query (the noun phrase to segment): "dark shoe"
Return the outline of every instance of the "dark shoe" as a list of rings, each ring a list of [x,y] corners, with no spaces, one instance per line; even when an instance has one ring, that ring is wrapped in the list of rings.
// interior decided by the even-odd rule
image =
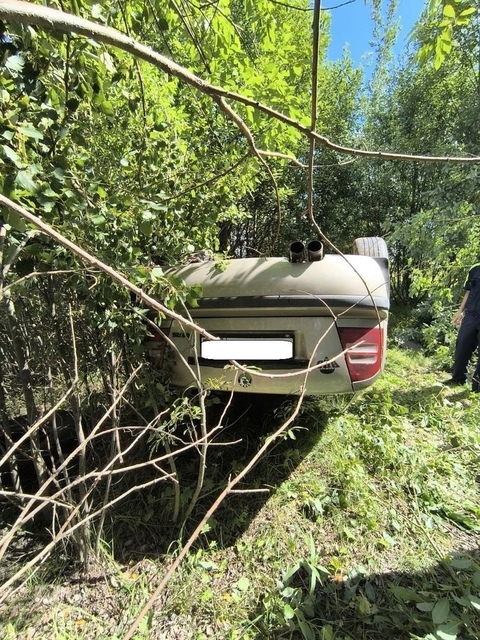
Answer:
[[[466,382],[466,380],[459,380],[451,378],[447,380],[442,382],[443,385],[452,387],[455,386],[461,386],[465,384]]]

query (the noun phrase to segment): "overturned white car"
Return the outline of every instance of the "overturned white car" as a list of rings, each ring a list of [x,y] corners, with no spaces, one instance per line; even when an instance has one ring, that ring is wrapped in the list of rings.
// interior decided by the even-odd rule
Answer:
[[[300,394],[304,389],[307,395],[351,393],[368,386],[378,377],[384,367],[389,307],[389,275],[387,246],[382,238],[358,238],[354,244],[354,253],[348,255],[324,254],[320,241],[313,241],[306,246],[299,241],[291,245],[289,258],[252,258],[232,259],[220,270],[212,260],[188,264],[175,270],[175,274],[189,285],[202,285],[202,294],[198,306],[188,310],[193,321],[219,339],[207,340],[168,318],[162,322],[161,329],[148,339],[146,347],[151,361],[157,366],[163,366],[166,348],[173,352],[172,383],[186,388],[198,378],[207,387],[241,392],[279,394]],[[165,336],[171,341],[169,349]]]

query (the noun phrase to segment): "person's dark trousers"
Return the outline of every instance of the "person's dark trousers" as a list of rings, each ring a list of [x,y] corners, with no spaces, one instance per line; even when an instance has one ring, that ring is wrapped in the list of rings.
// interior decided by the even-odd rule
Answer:
[[[480,345],[480,314],[470,312],[466,311],[464,315],[457,338],[455,354],[454,367],[452,373],[452,380],[463,383],[467,380],[467,371],[468,365],[473,353]],[[474,376],[480,375],[480,359]]]

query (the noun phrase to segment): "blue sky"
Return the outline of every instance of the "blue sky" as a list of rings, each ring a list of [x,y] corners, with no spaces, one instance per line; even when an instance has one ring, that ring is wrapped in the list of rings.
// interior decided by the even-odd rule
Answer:
[[[352,59],[357,65],[361,63],[368,68],[369,59],[373,65],[372,51],[368,43],[372,40],[373,24],[371,17],[371,9],[370,4],[365,5],[365,0],[358,0],[345,4],[346,0],[323,0],[322,5],[324,9],[337,6],[331,12],[331,43],[329,49],[329,59],[336,60],[342,56],[343,48],[347,42]],[[401,29],[395,49],[398,56],[406,46],[409,32],[421,13],[424,5],[424,0],[399,0],[399,7],[397,11],[397,15],[401,25]],[[385,7],[388,0],[383,0]]]

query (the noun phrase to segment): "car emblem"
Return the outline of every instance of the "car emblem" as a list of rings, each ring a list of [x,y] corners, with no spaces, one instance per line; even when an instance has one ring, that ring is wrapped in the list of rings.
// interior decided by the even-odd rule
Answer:
[[[326,362],[327,364],[320,366],[319,369],[320,373],[325,374],[332,374],[335,370],[335,369],[339,368],[339,364],[335,361],[333,361],[329,362],[330,358],[326,357],[325,357],[323,361],[321,360],[320,359],[317,363],[318,366],[321,362]]]
[[[239,376],[238,382],[241,386],[245,388],[250,386],[252,382],[252,377],[247,374],[243,373]]]

